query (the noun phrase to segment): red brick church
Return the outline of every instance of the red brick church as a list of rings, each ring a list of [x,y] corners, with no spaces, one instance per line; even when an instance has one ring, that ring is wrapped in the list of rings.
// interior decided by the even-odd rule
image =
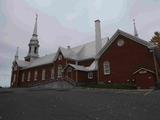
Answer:
[[[138,88],[154,88],[158,85],[159,81],[159,72],[160,68],[159,55],[156,50],[157,46],[152,43],[146,41],[139,38],[136,27],[134,22],[134,36],[121,30],[117,30],[111,38],[107,38],[101,39],[100,19],[95,21],[95,41],[90,42],[85,44],[74,47],[67,46],[67,48],[59,47],[57,51],[49,55],[39,57],[39,44],[37,32],[37,16],[32,37],[30,40],[28,53],[24,60],[19,60],[18,55],[18,49],[13,62],[12,70],[11,83],[11,87],[29,87],[41,84],[44,84],[60,80],[64,80],[71,83],[75,85],[86,84],[115,84],[121,83],[125,84],[130,83],[134,84]]]

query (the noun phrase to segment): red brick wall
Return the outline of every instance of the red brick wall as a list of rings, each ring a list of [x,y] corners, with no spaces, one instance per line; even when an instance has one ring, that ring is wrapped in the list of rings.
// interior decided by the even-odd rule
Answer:
[[[88,79],[88,72],[82,71],[78,71],[78,82],[81,83],[96,83],[97,79],[97,72],[95,71],[93,71],[93,79]]]
[[[60,60],[57,58],[54,63],[55,67],[54,70],[55,68],[55,78],[57,78],[58,74],[58,66],[61,65],[62,65],[63,69],[67,64],[71,63],[69,64],[75,64],[75,61],[74,60],[66,59],[61,52],[60,52],[58,56],[61,55],[62,57],[62,59]],[[64,78],[64,75],[63,76]]]
[[[95,71],[93,71],[93,78],[92,79],[88,79],[88,72],[84,71],[78,71],[79,70],[76,71],[73,67],[69,66],[65,69],[64,74],[66,75],[64,76],[71,79],[75,81],[75,82],[82,83],[87,83],[85,84],[90,83],[96,83],[97,81],[97,72]],[[68,73],[68,71],[67,73],[68,69],[71,69],[72,67],[72,73]],[[76,79],[76,72],[77,72],[77,76],[78,82]]]
[[[17,87],[18,85],[18,81],[19,77],[20,67],[18,67],[16,62],[15,64],[14,62],[13,66],[15,67],[16,65],[17,67],[17,70],[13,70],[15,69],[12,67],[11,80],[11,84],[10,82],[11,87]],[[14,77],[13,79],[14,75],[16,75],[15,81],[13,83],[13,81]]]
[[[18,85],[19,86],[25,86],[41,82],[46,81],[52,80],[51,79],[51,71],[53,67],[53,64],[46,64],[48,65],[44,65],[32,68],[21,70],[19,74]],[[42,71],[44,68],[46,72],[45,73],[45,80],[42,80]],[[34,80],[34,72],[37,71],[38,73],[38,79],[36,80]],[[27,81],[28,75],[29,71],[31,76],[30,77],[30,81]],[[22,82],[22,74],[25,73],[24,82]]]
[[[62,56],[62,60],[58,60],[58,59],[53,63],[39,66],[35,67],[22,70],[21,69],[18,75],[18,80],[17,87],[30,85],[33,84],[41,82],[46,82],[47,80],[51,80],[51,71],[54,66],[54,74],[56,75],[54,75],[56,79],[57,73],[57,69],[59,64],[61,64],[64,68],[67,62],[66,60],[61,53],[60,53]],[[44,68],[46,72],[45,73],[45,78],[47,79],[43,80],[42,79],[42,71]],[[34,80],[34,72],[37,71],[38,73],[38,79],[36,80]],[[30,77],[30,81],[27,81],[27,79],[29,71],[30,71],[31,76]],[[22,75],[23,71],[25,73],[24,82],[22,82]],[[13,74],[12,76],[12,81],[13,79]]]
[[[106,81],[110,80],[114,83],[122,83],[127,82],[128,79],[130,79],[131,74],[136,71],[139,67],[144,67],[149,69],[154,70],[154,65],[152,53],[150,53],[148,48],[131,40],[120,35],[117,38],[110,46],[102,55],[99,60],[99,82],[103,81],[104,82],[108,82]],[[110,75],[104,75],[103,70],[103,62],[105,61],[109,61],[110,63],[110,68],[111,72]],[[118,39],[122,39],[125,41],[124,46],[120,47],[117,46],[117,43]]]
[[[156,83],[156,78],[155,74],[151,73],[152,72],[148,72],[144,74],[140,74],[138,73],[133,76],[133,77],[135,81],[135,83],[138,89],[139,88],[144,89],[148,89],[154,87],[155,87]]]

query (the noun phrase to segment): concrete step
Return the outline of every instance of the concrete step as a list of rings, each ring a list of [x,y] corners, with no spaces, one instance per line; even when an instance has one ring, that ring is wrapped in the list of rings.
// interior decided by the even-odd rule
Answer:
[[[69,83],[65,81],[54,81],[54,82],[42,85],[39,85],[32,88],[48,88],[61,89],[67,89],[75,87]]]

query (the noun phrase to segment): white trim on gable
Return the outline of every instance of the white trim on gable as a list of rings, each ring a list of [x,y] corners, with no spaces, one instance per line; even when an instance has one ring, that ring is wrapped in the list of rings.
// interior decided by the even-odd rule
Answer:
[[[131,75],[133,75],[142,70],[144,70],[155,74],[155,72],[151,70],[145,68],[141,68],[137,70]]]

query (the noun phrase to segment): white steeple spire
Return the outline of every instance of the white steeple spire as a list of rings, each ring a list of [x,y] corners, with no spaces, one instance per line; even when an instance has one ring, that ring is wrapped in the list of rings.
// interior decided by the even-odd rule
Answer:
[[[15,60],[13,61],[17,61],[19,56],[18,57],[19,48],[18,46],[16,52],[15,56]]]
[[[34,27],[33,35],[34,37],[34,35],[37,36],[37,26],[38,14],[36,14],[36,19]]]
[[[138,33],[136,28],[135,19],[133,19],[134,31],[134,36],[138,37]]]

